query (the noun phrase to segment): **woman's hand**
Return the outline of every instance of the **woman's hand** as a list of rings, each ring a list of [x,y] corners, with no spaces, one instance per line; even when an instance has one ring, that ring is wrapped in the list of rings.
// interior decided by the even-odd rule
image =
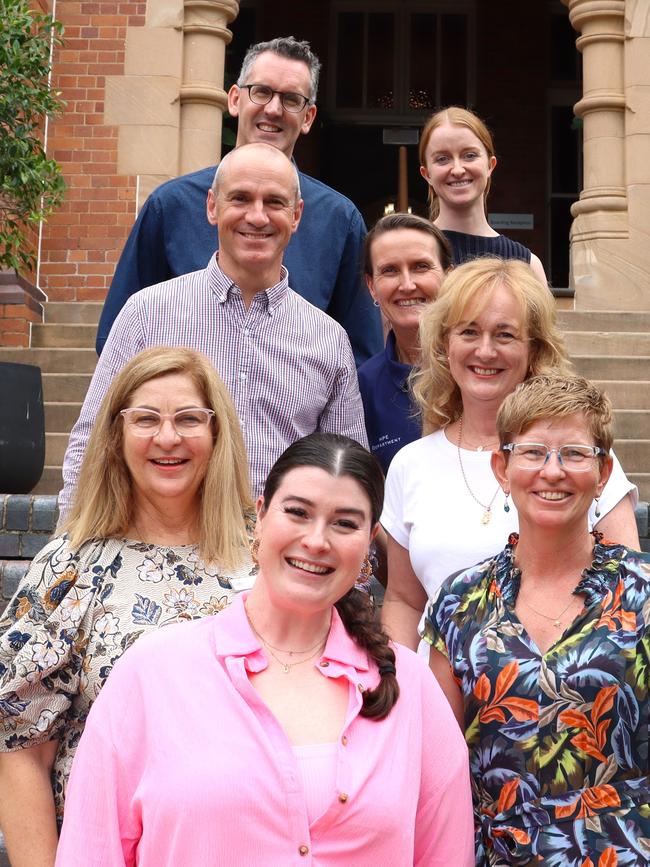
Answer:
[[[419,641],[418,628],[427,600],[427,594],[413,570],[407,550],[397,543],[391,535],[387,533],[388,582],[382,609],[382,622],[392,640],[416,651]]]
[[[58,840],[51,777],[51,772],[58,746],[58,741],[50,741],[8,753],[0,753],[0,826],[4,835],[7,850],[12,867],[50,867],[54,865]]]

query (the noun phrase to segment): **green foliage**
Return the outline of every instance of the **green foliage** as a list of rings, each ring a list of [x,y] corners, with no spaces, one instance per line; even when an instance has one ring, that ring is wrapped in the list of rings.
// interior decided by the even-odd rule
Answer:
[[[27,243],[28,227],[45,219],[62,199],[65,186],[59,165],[45,155],[42,139],[42,129],[45,116],[54,116],[65,107],[58,94],[51,91],[48,85],[51,39],[56,46],[61,44],[62,25],[50,16],[31,10],[28,0],[0,0],[0,268],[32,269],[36,255]]]

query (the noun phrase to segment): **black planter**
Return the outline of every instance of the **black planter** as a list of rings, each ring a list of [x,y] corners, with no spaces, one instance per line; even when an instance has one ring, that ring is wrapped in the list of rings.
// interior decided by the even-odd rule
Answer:
[[[0,361],[0,494],[27,494],[36,486],[42,475],[45,457],[45,433],[41,370],[37,366]]]

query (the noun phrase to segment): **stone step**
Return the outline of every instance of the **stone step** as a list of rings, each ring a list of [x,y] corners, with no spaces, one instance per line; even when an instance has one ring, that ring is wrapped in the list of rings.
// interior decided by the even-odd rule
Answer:
[[[83,403],[93,375],[89,373],[58,373],[42,372],[44,400],[46,403],[65,402]]]
[[[95,325],[89,324],[63,324],[55,323],[49,324],[33,325],[32,330],[31,344],[32,348],[50,347],[73,348],[90,348],[94,349],[97,329]]]
[[[50,373],[93,373],[97,362],[97,356],[94,349],[56,348],[45,348],[23,349],[0,347],[0,361],[33,364]]]
[[[60,466],[50,466],[46,465],[40,480],[36,487],[33,489],[32,494],[58,494],[63,485],[62,475]]]
[[[103,302],[49,302],[44,305],[46,323],[74,323],[87,324],[97,326],[103,305]]]
[[[595,379],[596,384],[606,391],[612,402],[614,409],[639,410],[647,409],[650,405],[650,384],[647,380],[641,381],[628,381],[604,379],[600,380]]]
[[[47,432],[62,432],[69,433],[74,424],[79,416],[81,408],[81,402],[67,402],[47,403],[47,401],[44,405],[45,424]]]
[[[617,439],[614,444],[614,449],[619,460],[627,473],[641,472],[650,469],[650,439]]]
[[[62,466],[63,460],[67,446],[69,437],[69,433],[58,433],[46,432],[45,445],[45,466],[51,466],[58,467]]]
[[[650,502],[650,472],[644,473],[628,473],[629,480],[636,484],[639,490],[639,500],[641,501]]]
[[[609,379],[636,381],[646,381],[650,371],[650,356],[623,356],[607,357],[600,355],[589,356],[581,355],[573,355],[572,359],[576,372],[592,380]],[[650,385],[648,385],[648,395],[650,398]],[[646,406],[650,404],[650,400],[646,400]]]
[[[559,310],[557,317],[558,324],[562,330],[573,331],[633,332],[650,332],[650,312],[587,311]]]
[[[570,354],[575,355],[589,355],[593,353],[600,355],[615,356],[650,355],[650,333],[628,332],[571,331],[565,331],[563,335]]]
[[[614,415],[614,425],[615,435],[617,439],[629,438],[634,439],[642,439],[646,437],[650,437],[650,409],[640,409],[636,410],[615,410]]]

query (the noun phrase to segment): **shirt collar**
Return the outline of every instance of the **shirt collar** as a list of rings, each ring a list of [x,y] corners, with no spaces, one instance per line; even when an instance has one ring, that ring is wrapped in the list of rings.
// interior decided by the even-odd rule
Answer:
[[[626,553],[625,546],[602,542],[602,535],[594,530],[595,543],[593,549],[591,565],[584,570],[572,594],[585,594],[587,607],[600,602],[608,591],[613,591],[619,578],[620,564]],[[515,564],[515,556],[518,534],[512,532],[506,546],[491,563],[494,570],[494,580],[499,593],[510,607],[515,607],[521,581],[521,572]]]
[[[252,629],[247,617],[244,604],[249,593],[240,593],[226,609],[215,618],[215,650],[218,658],[235,657],[250,658],[252,663],[249,668],[256,671],[265,666],[259,664],[261,657],[256,660],[252,659],[262,651],[262,644]],[[336,609],[333,607],[331,626],[326,645],[321,658],[352,668],[360,672],[367,672],[369,668],[367,652],[357,645],[347,632]]]
[[[241,291],[235,282],[222,271],[218,263],[218,251],[211,258],[207,268],[208,283],[219,303],[225,303],[231,292],[241,295]],[[265,303],[268,311],[271,315],[286,296],[289,289],[287,269],[281,265],[281,274],[279,282],[261,292],[265,297]]]

